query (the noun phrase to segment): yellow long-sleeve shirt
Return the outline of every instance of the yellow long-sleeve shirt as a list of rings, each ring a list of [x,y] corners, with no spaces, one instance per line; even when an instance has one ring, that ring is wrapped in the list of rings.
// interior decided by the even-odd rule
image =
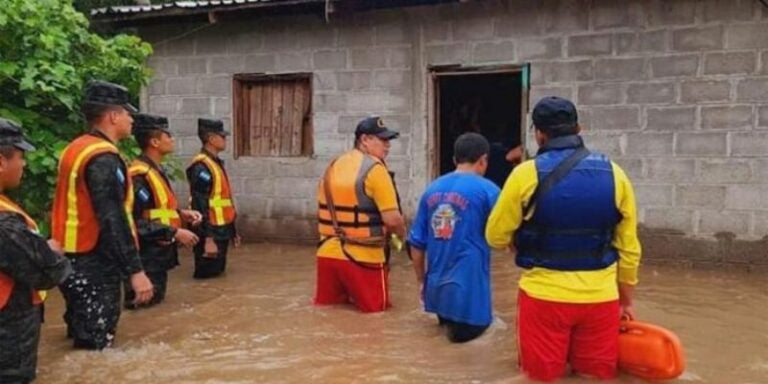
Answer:
[[[637,218],[635,197],[631,183],[622,169],[612,162],[615,187],[615,201],[622,218],[615,229],[612,245],[618,250],[619,256],[618,262],[602,270],[588,271],[559,271],[542,268],[525,269],[518,284],[529,296],[539,299],[558,302],[581,303],[596,303],[616,300],[619,296],[617,282],[636,285],[641,253],[641,248],[637,233]],[[486,239],[493,248],[502,249],[507,248],[513,240],[515,231],[521,226],[523,220],[522,213],[523,206],[527,204],[539,182],[535,162],[531,159],[517,166],[505,183],[498,200],[491,213],[486,228]]]

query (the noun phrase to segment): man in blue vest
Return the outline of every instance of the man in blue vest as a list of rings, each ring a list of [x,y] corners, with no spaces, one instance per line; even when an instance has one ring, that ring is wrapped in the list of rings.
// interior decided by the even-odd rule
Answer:
[[[486,227],[486,238],[492,247],[516,249],[516,264],[524,269],[519,283],[518,310],[519,357],[521,369],[535,380],[552,381],[564,374],[567,362],[580,375],[608,379],[616,375],[620,315],[633,317],[632,298],[633,288],[636,284],[641,251],[637,233],[637,215],[632,185],[622,169],[603,155],[586,150],[581,137],[576,108],[569,100],[557,97],[546,97],[537,104],[532,113],[536,140],[540,148],[537,157],[516,167],[504,186]]]

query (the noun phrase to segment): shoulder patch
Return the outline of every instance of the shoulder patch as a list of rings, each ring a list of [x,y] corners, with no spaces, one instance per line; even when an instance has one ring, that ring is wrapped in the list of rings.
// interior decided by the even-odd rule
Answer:
[[[138,190],[137,195],[142,202],[148,202],[150,199],[150,193],[144,188],[140,188],[142,189]]]
[[[206,170],[202,170],[198,175],[198,177],[202,180],[206,182],[210,182],[212,178],[211,174]]]
[[[121,168],[117,168],[116,173],[117,178],[120,183],[123,184],[125,183],[126,179],[125,175]]]

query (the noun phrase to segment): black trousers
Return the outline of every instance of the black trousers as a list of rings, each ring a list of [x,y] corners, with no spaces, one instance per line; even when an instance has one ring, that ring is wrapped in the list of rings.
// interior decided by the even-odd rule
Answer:
[[[60,286],[66,305],[64,319],[68,327],[67,334],[74,339],[74,348],[99,350],[111,346],[114,339],[121,310],[120,302],[121,298],[121,278],[119,272],[101,269],[100,263],[84,259],[98,255],[69,257],[74,271]]]
[[[204,257],[204,245],[206,238],[201,237],[199,241],[193,248],[195,263],[195,268],[193,277],[197,279],[202,279],[215,277],[221,275],[226,269],[226,261],[230,240],[215,240],[218,250],[218,255],[214,258]]]
[[[447,332],[447,336],[450,341],[454,343],[461,343],[470,341],[482,335],[489,326],[490,325],[480,326],[457,322],[438,316],[438,320],[440,325],[445,327]]]
[[[25,308],[15,308],[8,306],[0,312],[0,383],[7,384],[28,383],[35,379],[36,375],[37,355],[41,323],[41,306],[29,306]],[[29,296],[25,295],[24,299],[29,300]]]
[[[137,306],[133,302],[136,296],[128,279],[124,281],[124,300],[123,304],[126,309],[146,308],[157,304],[163,301],[166,294],[168,274],[167,271],[146,271],[146,274],[153,285],[153,290],[154,292],[153,297],[149,302]]]

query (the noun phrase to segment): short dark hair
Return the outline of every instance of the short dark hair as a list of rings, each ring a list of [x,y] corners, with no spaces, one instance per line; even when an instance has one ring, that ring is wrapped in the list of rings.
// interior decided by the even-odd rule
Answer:
[[[106,105],[98,104],[86,103],[82,106],[81,111],[88,125],[92,125],[96,122],[105,114],[110,111],[117,110],[123,107],[112,105]]]
[[[476,163],[483,155],[487,155],[490,151],[490,147],[489,143],[485,137],[477,133],[471,132],[467,132],[458,137],[454,145],[454,159],[457,164],[468,163]]]
[[[549,139],[564,136],[573,135],[578,133],[578,124],[565,124],[556,126],[542,127],[536,126],[536,129],[540,131],[545,134]]]
[[[7,159],[8,159],[12,158],[16,151],[20,151],[20,149],[19,149],[13,145],[0,145],[0,156],[2,156]]]
[[[149,145],[152,139],[160,138],[163,134],[168,133],[164,131],[157,129],[153,129],[136,135],[135,138],[138,145],[141,150],[145,150]]]
[[[214,135],[216,134],[212,132],[205,132],[201,133],[198,133],[198,136],[200,140],[203,145],[207,143],[209,136],[210,138],[213,134]]]

